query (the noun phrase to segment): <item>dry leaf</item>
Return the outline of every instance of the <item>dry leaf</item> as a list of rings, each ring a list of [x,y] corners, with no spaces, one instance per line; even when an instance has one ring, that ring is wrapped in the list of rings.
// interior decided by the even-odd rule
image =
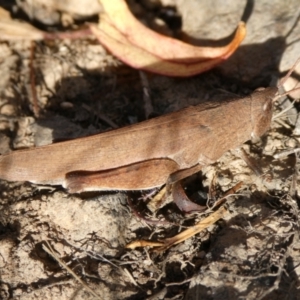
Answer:
[[[158,252],[166,250],[172,246],[182,242],[191,237],[199,233],[210,226],[214,224],[219,220],[224,217],[227,212],[226,207],[220,207],[219,209],[195,225],[185,230],[172,238],[168,238],[162,241],[158,242],[154,242],[141,240],[135,241],[125,246],[129,249],[134,249],[137,247],[144,247],[148,246],[153,247],[160,247],[154,250],[158,251]]]
[[[245,37],[246,31],[245,24],[241,22],[232,41],[227,45],[223,47],[199,47],[191,45],[175,39],[164,36],[149,29],[136,20],[129,10],[124,0],[114,1],[112,5],[108,0],[101,0],[104,11],[100,16],[100,23],[98,27],[92,24],[90,26],[91,30],[102,44],[113,54],[122,61],[134,68],[141,69],[160,74],[172,76],[178,76],[182,77],[191,76],[208,70],[220,63],[231,55],[237,48]]]
[[[150,53],[127,42],[126,41],[122,42],[112,37],[105,32],[98,29],[95,25],[91,25],[90,28],[92,32],[96,35],[101,44],[105,47],[118,58],[125,63],[136,69],[141,69],[160,74],[172,76],[183,76],[181,77],[191,76],[205,71],[210,69],[222,61],[222,59],[208,60],[208,61],[190,64],[184,64],[171,62],[163,60]]]
[[[164,60],[128,42],[128,40],[113,27],[107,23],[105,25],[105,30],[91,24],[90,28],[103,46],[105,47],[118,58],[125,63],[136,69],[141,69],[164,75],[185,77],[194,75],[208,70],[220,63],[226,58],[222,57],[218,57],[214,59],[187,64],[187,63],[172,62],[167,60]],[[238,46],[240,40],[245,28],[242,22],[238,29],[235,38],[232,43],[232,48],[230,54],[233,53]]]
[[[117,29],[132,44],[151,53],[156,56],[164,60],[189,63],[193,62],[197,62],[218,57],[227,58],[233,52],[232,49],[233,45],[229,44],[223,47],[197,47],[183,42],[179,40],[162,35],[146,27],[133,16],[124,0],[110,1],[112,0],[99,0],[102,6],[104,11],[100,16],[100,28],[105,31],[101,24],[103,16],[107,16],[105,22],[109,23]],[[239,41],[235,48],[239,45],[241,41]],[[243,27],[243,32],[245,36],[245,30]]]
[[[191,237],[197,234],[215,223],[220,219],[224,217],[228,210],[223,206],[217,210],[204,219],[199,222],[193,226],[187,229],[173,237],[169,238],[163,240],[158,242],[139,240],[130,243],[125,247],[130,249],[134,249],[138,247],[160,247],[155,249],[157,251],[164,251],[172,246],[182,242]],[[239,182],[233,187],[227,191],[223,197],[216,202],[213,207],[214,208],[225,202],[227,197],[237,192],[242,186],[244,182]]]

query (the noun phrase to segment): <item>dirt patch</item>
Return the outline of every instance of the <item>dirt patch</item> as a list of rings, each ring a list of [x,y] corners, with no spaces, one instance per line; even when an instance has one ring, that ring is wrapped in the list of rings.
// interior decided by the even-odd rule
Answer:
[[[159,254],[146,248],[127,251],[125,244],[138,239],[158,241],[174,235],[199,221],[205,214],[181,214],[172,202],[154,214],[148,210],[143,199],[145,194],[112,192],[71,195],[60,187],[37,186],[27,183],[11,183],[0,181],[1,208],[0,223],[0,299],[93,299],[96,295],[103,299],[300,299],[298,290],[300,254],[299,227],[299,159],[294,155],[273,159],[276,153],[299,147],[299,130],[297,123],[299,106],[296,102],[288,116],[273,120],[271,130],[256,144],[246,143],[243,147],[262,169],[264,176],[258,177],[245,163],[236,151],[225,153],[219,161],[205,168],[186,182],[187,192],[200,201],[206,201],[210,189],[214,201],[239,182],[244,181],[243,189],[228,199],[226,217],[196,236]],[[31,42],[0,42],[0,153],[4,154],[10,151],[88,135],[135,123],[144,120],[143,86],[139,72],[121,64],[91,38],[71,41],[65,40],[35,43],[34,52]],[[299,56],[300,43],[299,8],[298,1],[273,0],[271,8],[269,1],[258,1],[252,7],[253,1],[215,1],[213,6],[207,1],[173,1],[162,1],[164,5],[175,5],[177,18],[182,17],[181,22],[174,23],[158,21],[165,13],[165,8],[151,1],[130,2],[132,10],[151,27],[197,44],[206,44],[229,35],[242,17],[247,21],[248,34],[244,43],[230,59],[214,70],[189,79],[177,79],[147,74],[153,108],[152,117],[205,101],[224,92],[245,96],[258,87],[274,85]],[[55,29],[65,26],[59,20],[66,20],[66,9],[55,5],[53,11],[47,9],[48,23],[44,25],[39,14],[33,18],[33,25],[49,29],[49,21]],[[145,216],[170,222],[177,225],[149,225],[132,213],[127,201],[128,196],[132,199],[135,209]],[[35,76],[35,85],[40,117],[35,117],[30,74],[32,62]],[[99,6],[90,4],[95,10],[77,18],[78,12],[69,11],[68,16],[76,23],[98,12]],[[283,108],[277,102],[274,115]],[[294,78],[299,81],[299,75],[295,74]]]

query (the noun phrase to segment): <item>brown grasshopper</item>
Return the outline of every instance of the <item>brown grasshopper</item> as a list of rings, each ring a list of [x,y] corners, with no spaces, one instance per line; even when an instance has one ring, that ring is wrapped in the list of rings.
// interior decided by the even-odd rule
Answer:
[[[270,126],[272,115],[272,108],[274,99],[279,98],[277,86],[267,88],[259,88],[250,95],[242,98],[236,96],[226,100],[211,99],[207,102],[133,125],[92,136],[16,152],[0,156],[0,178],[10,181],[27,181],[39,184],[61,185],[73,193],[88,191],[131,190],[143,190],[161,186],[165,184],[172,184],[199,171],[203,166],[213,163],[227,151],[238,147],[251,138],[257,138],[264,134]],[[281,82],[279,86],[288,78],[300,60],[299,59]]]
[[[226,151],[236,148],[251,138],[260,136],[268,130],[272,116],[272,101],[278,90],[276,86],[255,91],[250,95],[244,98],[232,97],[224,102],[213,99],[206,103],[201,104],[133,125],[92,136],[11,153],[0,157],[0,178],[10,181],[27,181],[39,184],[61,185],[73,193],[95,190],[143,190],[161,186],[167,183],[173,183],[197,172],[204,166],[215,162]]]

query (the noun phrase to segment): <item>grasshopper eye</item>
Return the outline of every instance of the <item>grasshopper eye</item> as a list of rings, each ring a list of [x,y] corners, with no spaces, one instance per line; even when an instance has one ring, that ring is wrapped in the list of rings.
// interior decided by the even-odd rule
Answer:
[[[272,102],[269,101],[265,103],[263,107],[263,111],[265,112],[269,112],[272,108]]]

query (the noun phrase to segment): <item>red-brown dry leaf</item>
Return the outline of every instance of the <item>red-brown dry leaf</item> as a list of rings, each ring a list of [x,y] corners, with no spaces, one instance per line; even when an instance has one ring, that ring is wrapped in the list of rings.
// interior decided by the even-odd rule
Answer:
[[[236,49],[232,51],[233,45],[231,43],[223,47],[197,47],[169,37],[160,34],[146,27],[133,16],[124,0],[118,0],[114,1],[108,0],[100,0],[104,12],[100,16],[101,22],[103,16],[106,16],[105,22],[109,23],[117,29],[128,41],[130,43],[164,60],[186,63],[197,62],[210,59],[214,59],[218,57],[225,59]],[[236,40],[237,47],[245,36],[245,29],[240,28],[239,39]],[[105,31],[104,25],[100,24],[100,28]]]
[[[209,70],[224,60],[222,58],[218,58],[191,64],[171,62],[166,60],[163,60],[149,52],[148,52],[129,43],[124,36],[118,36],[121,34],[117,31],[115,32],[114,37],[102,30],[98,28],[94,25],[90,25],[90,29],[95,35],[103,46],[104,46],[120,60],[134,68],[148,71],[164,75],[185,77],[194,75]],[[112,27],[110,27],[111,31],[116,29]]]
[[[245,37],[246,31],[245,24],[240,22],[233,40],[227,45],[223,47],[197,47],[169,37],[164,36],[149,29],[136,20],[129,10],[124,0],[109,1],[107,0],[100,0],[104,11],[100,16],[100,23],[97,27],[91,23],[90,28],[103,46],[107,48],[110,52],[122,61],[134,68],[148,71],[164,75],[184,77],[190,76],[201,73],[210,69],[229,57],[237,48]]]

